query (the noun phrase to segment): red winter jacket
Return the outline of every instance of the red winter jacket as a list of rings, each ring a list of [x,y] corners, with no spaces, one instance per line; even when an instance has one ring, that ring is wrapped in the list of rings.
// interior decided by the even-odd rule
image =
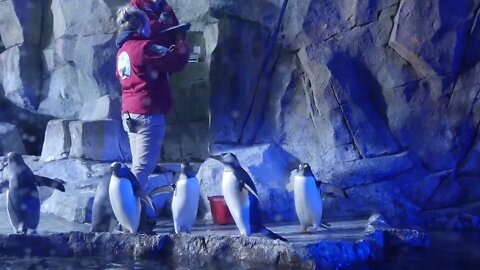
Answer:
[[[139,9],[146,13],[150,20],[150,25],[152,33],[150,37],[151,40],[158,44],[168,48],[175,43],[175,38],[174,33],[168,33],[158,34],[162,31],[168,28],[179,24],[179,22],[174,11],[168,4],[164,6],[163,10],[153,10],[151,7],[151,0],[131,0],[130,5]],[[165,22],[160,19],[160,15],[163,11],[168,14],[168,18]]]
[[[154,114],[159,113],[166,114],[171,111],[173,104],[172,94],[169,83],[168,73],[177,72],[183,69],[188,62],[189,54],[186,43],[182,41],[176,43],[175,49],[171,51],[164,47],[157,45],[152,41],[135,32],[121,32],[117,38],[117,45],[119,48],[117,55],[117,65],[116,74],[121,84],[122,90],[122,112],[126,112],[140,114]]]

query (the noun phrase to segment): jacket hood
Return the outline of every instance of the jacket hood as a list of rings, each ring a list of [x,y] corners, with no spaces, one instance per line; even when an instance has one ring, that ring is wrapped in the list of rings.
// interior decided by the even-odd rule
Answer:
[[[130,5],[145,12],[150,19],[157,19],[158,17],[157,11],[153,9],[152,10],[153,6],[150,0],[132,0],[130,3]]]
[[[121,48],[124,43],[129,40],[139,40],[144,39],[146,38],[134,31],[127,31],[119,33],[116,39],[116,44],[117,48]]]

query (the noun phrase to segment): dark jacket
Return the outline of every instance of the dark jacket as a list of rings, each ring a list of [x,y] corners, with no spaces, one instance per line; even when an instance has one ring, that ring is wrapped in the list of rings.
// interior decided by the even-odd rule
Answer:
[[[122,32],[117,38],[117,45],[119,49],[117,55],[117,65],[116,74],[121,84],[122,90],[122,112],[126,112],[140,114],[154,114],[159,113],[166,114],[171,111],[173,104],[172,95],[169,83],[169,77],[168,73],[178,72],[184,68],[188,62],[189,54],[186,42],[177,42],[175,49],[171,51],[164,47],[157,45],[152,41],[147,39],[141,35],[134,32]]]
[[[150,4],[150,0],[131,0],[130,5],[139,9],[146,13],[150,20],[150,25],[152,33],[150,37],[151,40],[158,44],[168,48],[175,43],[175,37],[173,32],[169,33],[164,33],[160,34],[160,32],[168,28],[179,24],[179,22],[174,11],[168,4],[164,6],[163,10],[153,10]]]

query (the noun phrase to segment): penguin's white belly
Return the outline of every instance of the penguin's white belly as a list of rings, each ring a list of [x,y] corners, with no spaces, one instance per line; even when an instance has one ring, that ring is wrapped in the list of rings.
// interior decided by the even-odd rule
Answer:
[[[321,221],[322,215],[322,202],[320,193],[316,186],[314,178],[309,177],[295,176],[294,189],[294,193],[295,209],[298,217],[301,224],[308,226],[310,225],[319,226]]]
[[[140,199],[135,196],[132,186],[131,182],[127,179],[112,177],[110,183],[109,188],[109,192],[110,200],[114,214],[117,219],[122,226],[124,228],[128,230],[134,234],[138,229],[140,218],[140,214],[141,208]]]
[[[233,218],[239,230],[241,235],[251,235],[250,218],[250,203],[247,189],[244,189],[241,192],[239,188],[239,183],[233,173],[228,171],[224,171],[223,175],[222,184],[222,190],[226,203]]]
[[[172,202],[172,212],[174,223],[175,231],[176,233],[185,232],[190,232],[192,227],[195,222],[197,214],[198,208],[199,197],[200,189],[199,183],[197,179],[193,177],[189,179],[181,178],[177,181],[176,185],[176,189],[173,195]]]
[[[16,222],[14,222],[11,216],[11,214],[9,210],[10,208],[9,190],[7,190],[6,193],[6,206],[7,212],[9,219],[10,223],[14,229],[15,234],[19,229],[19,224],[16,224]]]

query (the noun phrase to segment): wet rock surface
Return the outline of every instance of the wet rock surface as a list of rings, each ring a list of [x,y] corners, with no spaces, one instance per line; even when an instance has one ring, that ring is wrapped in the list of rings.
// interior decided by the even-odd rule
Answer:
[[[331,221],[332,229],[321,229],[318,233],[298,234],[299,225],[291,223],[275,224],[266,225],[272,230],[288,239],[288,243],[267,239],[258,234],[248,237],[238,235],[238,230],[233,225],[196,224],[191,234],[173,234],[173,222],[163,220],[159,221],[153,235],[108,233],[89,233],[89,225],[80,225],[64,221],[59,223],[59,219],[49,215],[42,215],[38,235],[5,234],[12,230],[4,226],[0,227],[0,255],[16,256],[65,257],[112,256],[116,255],[156,259],[175,258],[179,259],[187,257],[200,260],[229,261],[246,261],[264,263],[270,265],[298,267],[304,269],[314,269],[319,266],[343,266],[363,262],[379,260],[383,257],[383,250],[391,244],[398,246],[398,242],[387,241],[387,227],[397,232],[391,235],[409,235],[410,241],[402,241],[401,246],[417,246],[416,242],[424,244],[418,246],[428,246],[422,239],[429,236],[418,231],[395,229],[383,224],[383,230],[368,228],[370,224],[367,220]],[[1,223],[6,224],[6,213],[2,210],[0,216]]]

